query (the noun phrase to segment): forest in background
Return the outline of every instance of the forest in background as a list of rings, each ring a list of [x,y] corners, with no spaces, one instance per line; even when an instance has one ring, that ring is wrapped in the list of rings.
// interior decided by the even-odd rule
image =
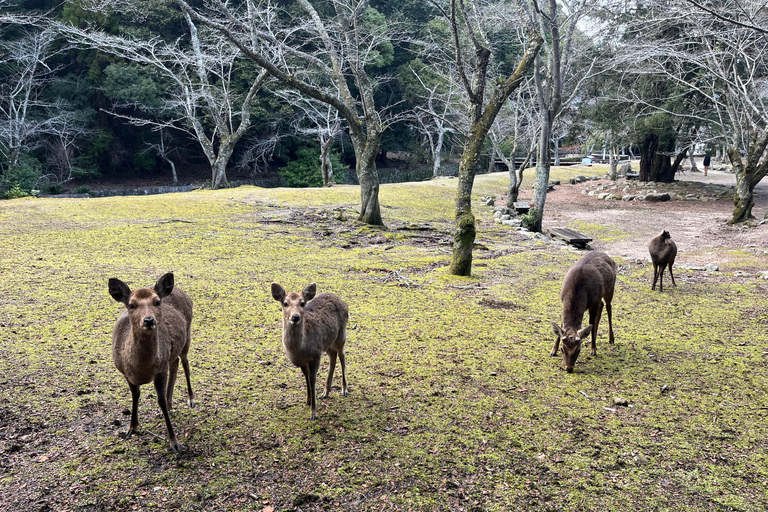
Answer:
[[[96,1],[0,0],[0,191],[9,197],[37,191],[59,193],[73,180],[154,178],[188,182],[208,176],[211,187],[227,186],[230,180],[268,185],[317,186],[330,183],[323,166],[332,168],[330,182],[357,183],[356,154],[350,139],[349,121],[333,106],[294,89],[274,77],[215,28],[189,16],[177,0]],[[459,12],[457,45],[465,46],[480,33],[491,53],[484,77],[493,85],[513,70],[525,49],[527,23],[543,34],[544,44],[523,83],[507,101],[486,138],[482,153],[505,162],[535,161],[539,147],[557,163],[561,155],[600,152],[608,157],[631,154],[643,157],[647,180],[670,181],[681,162],[705,151],[724,160],[730,146],[742,157],[756,150],[754,166],[759,166],[765,146],[765,9],[742,2],[597,2],[588,0],[540,6],[522,0],[465,2]],[[412,0],[378,1],[238,2],[228,4],[236,16],[248,9],[250,25],[276,60],[310,63],[295,75],[330,95],[353,95],[361,117],[374,107],[379,141],[374,149],[379,181],[422,179],[441,174],[455,174],[469,126],[467,112],[471,101],[459,86],[462,75],[453,56],[451,18],[444,13],[454,2]],[[183,3],[205,15],[205,2]],[[480,54],[468,52],[464,65],[471,67]],[[361,84],[356,69],[363,69],[369,88]],[[322,34],[340,43],[331,48]],[[339,63],[340,75],[333,75],[332,63]],[[461,29],[476,21],[476,32]]]

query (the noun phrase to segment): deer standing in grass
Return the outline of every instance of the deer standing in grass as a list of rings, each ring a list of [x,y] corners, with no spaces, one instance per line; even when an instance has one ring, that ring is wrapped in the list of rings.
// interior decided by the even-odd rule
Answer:
[[[172,405],[172,398],[179,362],[183,365],[186,378],[190,409],[195,406],[190,380],[190,371],[187,356],[191,339],[192,301],[188,295],[178,287],[174,287],[174,275],[168,272],[160,278],[153,288],[140,288],[132,291],[122,280],[113,278],[109,280],[109,293],[115,300],[124,304],[126,309],[115,323],[112,339],[114,364],[127,380],[132,396],[132,409],[130,425],[125,437],[130,437],[137,430],[138,422],[137,412],[141,385],[153,382],[157,393],[157,400],[165,419],[168,441],[173,451],[178,451],[180,446],[174,434],[169,415]]]
[[[281,303],[283,315],[283,342],[286,353],[291,363],[300,368],[305,378],[307,389],[307,403],[311,408],[310,420],[317,420],[316,403],[316,378],[323,352],[329,353],[330,363],[325,392],[319,398],[324,398],[330,394],[337,356],[341,364],[342,376],[342,396],[348,396],[344,347],[346,340],[346,328],[348,321],[348,308],[345,302],[335,294],[329,293],[316,294],[316,283],[311,283],[301,293],[295,292],[287,293],[281,285],[272,282],[271,292],[274,299]]]
[[[652,288],[653,291],[658,277],[659,283],[659,291],[663,292],[663,274],[665,267],[668,267],[673,286],[677,286],[673,274],[672,269],[677,253],[677,248],[668,231],[663,230],[662,233],[653,238],[649,245],[649,251],[653,265],[654,273]]]
[[[562,353],[566,372],[571,373],[581,350],[582,340],[591,333],[591,355],[596,356],[596,336],[604,304],[608,315],[609,331],[609,343],[614,344],[611,303],[613,296],[616,277],[616,263],[604,253],[593,251],[582,256],[571,268],[566,275],[562,285],[560,297],[563,304],[562,309],[563,323],[561,328],[554,320],[552,324],[556,338],[550,356],[555,357],[562,339]],[[581,329],[584,312],[589,310],[589,325]]]

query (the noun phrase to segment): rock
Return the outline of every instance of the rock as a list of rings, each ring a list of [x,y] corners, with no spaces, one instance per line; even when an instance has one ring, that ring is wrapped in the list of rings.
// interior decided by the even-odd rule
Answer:
[[[759,278],[768,280],[768,270],[764,271],[760,271],[757,273],[757,277]]]
[[[591,176],[588,180],[595,181],[602,179],[598,176]]]
[[[591,191],[589,191],[588,194],[589,196],[593,196],[597,195],[598,192],[595,190]]]
[[[613,397],[613,404],[619,406],[627,406],[629,405],[629,401],[625,398],[621,396],[617,395]]]
[[[624,201],[631,201],[635,199],[635,196],[633,195],[627,194],[622,197],[623,202]]]
[[[511,216],[507,214],[504,214],[500,216],[500,220],[503,222],[511,219]]]
[[[605,192],[598,194],[598,199],[601,200],[605,200],[606,197],[612,195],[609,193]]]
[[[493,206],[495,204],[495,200],[492,198],[488,198],[490,199],[487,199],[485,204],[488,206]]]
[[[711,263],[706,265],[703,268],[703,270],[711,272],[715,272],[719,271],[719,267],[716,265]]]
[[[575,177],[571,177],[569,180],[569,182],[572,186],[573,185],[577,184],[577,181]]]
[[[499,222],[503,225],[509,226],[513,226],[517,227],[522,225],[522,220],[518,218],[514,218],[512,219],[506,220],[502,220]]]
[[[618,175],[622,177],[625,177],[628,173],[632,171],[632,167],[630,162],[626,162],[619,167],[618,171]]]
[[[586,177],[582,175],[579,175],[574,178],[578,183],[582,183],[586,181],[587,181],[587,177]]]
[[[768,220],[768,212],[767,210],[764,216],[764,219]]]
[[[663,202],[671,200],[669,193],[658,193],[654,191],[645,195],[645,200],[653,202]]]
[[[553,186],[562,184],[561,183],[560,180],[553,180],[548,183]]]
[[[588,194],[592,194],[590,193],[592,192],[587,189],[583,189],[581,192],[582,194],[586,195]]]

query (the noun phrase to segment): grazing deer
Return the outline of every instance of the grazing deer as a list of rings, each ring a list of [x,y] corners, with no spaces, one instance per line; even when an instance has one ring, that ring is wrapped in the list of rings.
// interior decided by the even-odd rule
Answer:
[[[556,338],[550,356],[555,357],[562,338],[562,351],[564,364],[567,372],[571,373],[581,350],[582,339],[591,333],[591,355],[596,356],[596,337],[604,300],[609,322],[609,343],[614,344],[611,303],[613,296],[616,277],[616,263],[604,253],[593,251],[582,256],[571,268],[566,275],[562,285],[560,297],[563,304],[562,311],[563,321],[562,328],[553,321],[552,325]],[[589,325],[582,329],[583,314],[589,310]]]
[[[330,394],[337,356],[341,364],[342,376],[342,396],[348,396],[344,347],[346,340],[346,327],[348,320],[348,308],[344,301],[333,293],[321,293],[316,296],[316,284],[312,283],[305,288],[302,293],[294,292],[286,293],[283,287],[276,283],[271,283],[271,292],[274,299],[281,303],[283,315],[283,342],[286,353],[291,363],[300,368],[305,377],[307,388],[307,403],[311,408],[311,420],[317,419],[316,404],[316,378],[323,352],[327,352],[330,358],[330,363],[325,392],[320,398],[324,398]]]
[[[168,272],[160,278],[153,288],[141,288],[131,291],[127,285],[118,279],[109,279],[109,293],[115,300],[124,304],[126,308],[115,323],[112,336],[114,364],[127,380],[132,396],[132,409],[130,425],[125,437],[131,436],[137,430],[138,424],[137,412],[141,385],[153,382],[157,393],[157,400],[165,419],[168,441],[173,451],[178,451],[180,446],[174,434],[169,415],[172,405],[172,397],[180,359],[185,372],[190,408],[195,406],[190,380],[190,371],[187,356],[191,339],[192,301],[185,292],[174,286],[174,275]]]
[[[662,233],[653,238],[650,242],[649,249],[653,265],[654,273],[652,288],[653,291],[658,277],[659,283],[659,291],[663,292],[663,273],[666,266],[669,270],[670,276],[674,287],[676,285],[672,270],[677,252],[676,243],[672,240],[668,231],[663,230]]]

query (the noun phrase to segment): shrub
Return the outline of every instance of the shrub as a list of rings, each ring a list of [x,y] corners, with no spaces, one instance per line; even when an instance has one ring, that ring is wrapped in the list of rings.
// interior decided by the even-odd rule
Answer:
[[[29,195],[30,191],[35,188],[42,174],[42,166],[36,158],[26,154],[21,154],[16,165],[6,170],[0,178],[0,187],[4,192],[6,196],[10,198],[12,190],[15,197],[23,197]]]
[[[287,187],[319,187],[323,186],[320,165],[320,153],[318,148],[308,147],[299,147],[296,151],[296,159],[292,160],[278,170],[279,174]],[[348,168],[340,162],[338,155],[332,152],[331,155],[331,160],[336,183],[343,182],[342,176],[344,176]]]
[[[532,230],[534,228],[536,220],[536,211],[533,207],[526,213],[521,215],[522,227],[528,230]]]
[[[75,194],[91,194],[91,189],[87,186],[84,185],[77,187],[74,191]]]

